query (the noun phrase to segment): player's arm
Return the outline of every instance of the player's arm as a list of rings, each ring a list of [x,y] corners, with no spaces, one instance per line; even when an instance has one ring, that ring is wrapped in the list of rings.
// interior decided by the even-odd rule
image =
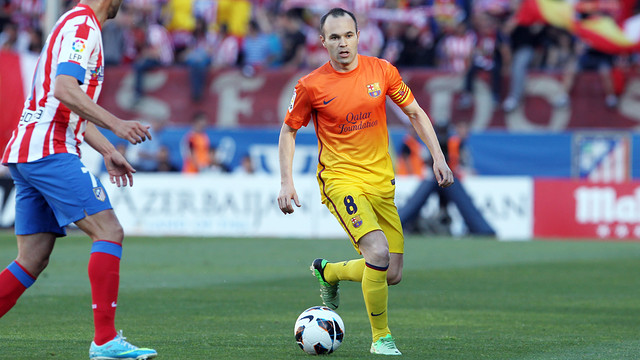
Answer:
[[[281,181],[281,189],[277,200],[280,210],[285,214],[289,214],[294,212],[292,201],[292,199],[297,207],[301,206],[294,186],[292,172],[292,166],[295,149],[295,139],[298,130],[284,123],[281,129],[279,137],[279,157]]]
[[[421,108],[415,99],[412,103],[402,108],[403,112],[408,116],[417,133],[428,148],[434,161],[433,168],[439,186],[444,187],[450,186],[454,182],[454,178],[452,172],[448,166],[441,148],[438,141],[437,136],[429,118],[425,111]]]
[[[136,144],[151,138],[149,131],[149,126],[145,126],[135,121],[125,121],[118,118],[94,102],[80,87],[76,78],[72,76],[63,74],[56,75],[54,95],[56,98],[73,112],[83,118],[99,126],[112,131],[119,137],[128,141],[133,144]]]
[[[121,153],[117,151],[113,145],[97,128],[93,123],[88,123],[85,132],[85,140],[88,144],[102,155],[104,159],[106,169],[110,177],[110,181],[120,187],[120,186],[133,185],[133,178],[132,174],[136,172],[134,168],[130,165]]]

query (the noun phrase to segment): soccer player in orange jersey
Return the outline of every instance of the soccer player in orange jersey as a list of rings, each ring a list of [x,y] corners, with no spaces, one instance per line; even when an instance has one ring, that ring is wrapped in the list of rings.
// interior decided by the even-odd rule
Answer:
[[[300,206],[292,176],[292,162],[294,154],[296,132],[313,118],[318,139],[319,159],[317,177],[323,202],[337,219],[348,235],[353,245],[363,258],[335,263],[322,259],[313,260],[311,269],[320,282],[322,299],[325,305],[334,309],[339,305],[338,283],[342,280],[361,282],[366,308],[372,328],[373,341],[370,350],[372,354],[401,355],[389,330],[387,313],[388,285],[398,284],[402,277],[404,241],[400,220],[394,203],[395,183],[392,162],[388,151],[389,141],[385,111],[385,101],[387,95],[405,112],[422,140],[428,147],[434,160],[433,170],[439,185],[445,187],[453,184],[453,175],[446,162],[429,118],[417,102],[395,67],[384,60],[357,54],[359,33],[354,15],[346,10],[334,8],[321,18],[320,40],[329,53],[330,61],[298,81],[280,133],[279,146],[281,188],[278,198],[278,206],[284,214],[294,213],[293,204]]]

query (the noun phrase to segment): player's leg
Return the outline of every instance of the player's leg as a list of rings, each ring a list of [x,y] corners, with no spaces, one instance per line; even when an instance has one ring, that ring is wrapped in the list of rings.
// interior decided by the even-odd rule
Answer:
[[[120,260],[122,253],[123,231],[117,219],[113,210],[105,210],[76,221],[76,225],[88,235],[93,241],[88,267],[88,273],[91,287],[95,332],[94,343],[101,345],[113,339],[117,334],[114,323],[118,295]]]
[[[369,232],[381,229],[377,223],[375,214],[366,196],[360,189],[348,186],[332,186],[330,191],[324,194],[323,202],[341,225],[349,237],[354,248],[358,251],[357,240]],[[362,258],[352,260],[330,263],[324,259],[317,259],[312,262],[311,269],[320,283],[321,297],[325,305],[333,309],[337,308],[339,304],[339,294],[338,289],[339,281],[344,280],[361,282],[366,261]]]
[[[55,235],[51,233],[40,233],[28,235],[17,235],[18,251],[18,256],[9,266],[0,273],[0,317],[7,313],[16,303],[18,299],[35,281],[39,275],[46,267],[55,242]]]
[[[334,284],[340,281],[345,281],[362,282],[362,277],[365,266],[365,261],[364,257],[359,259],[355,259],[331,263],[327,262],[324,267],[324,278],[329,283]],[[391,253],[389,267],[387,275],[387,279],[388,285],[395,285],[401,282],[402,278],[403,262],[403,253]]]
[[[122,244],[124,236],[124,232],[113,210],[107,209],[85,217],[75,222],[77,226],[87,234],[93,241],[88,267],[89,280],[91,285],[92,303],[94,318],[95,336],[90,348],[90,359],[104,359],[119,358],[125,352],[132,358],[151,359],[158,355],[153,349],[135,347],[126,341],[121,332],[117,333],[115,329],[115,316],[117,303],[120,274],[120,261],[122,253]]]
[[[58,225],[62,227],[74,223],[92,238],[93,242],[88,269],[91,286],[96,334],[90,352],[90,356],[102,359],[118,358],[117,353],[137,351],[135,347],[123,340],[122,336],[116,333],[114,323],[115,311],[119,282],[119,266],[122,247],[123,231],[113,211],[107,195],[99,179],[89,172],[74,154],[54,154],[21,168],[21,172],[38,191],[45,197],[53,212]],[[140,354],[151,358],[157,355],[155,351],[148,349],[140,349]],[[105,348],[97,346],[104,344]]]
[[[388,294],[387,273],[389,266],[390,257],[387,239],[382,231],[377,230],[369,233],[362,237],[358,242],[359,248],[363,255],[365,260],[365,267],[363,272],[362,285],[362,289],[367,312],[371,323],[374,342],[390,333],[388,326],[387,308],[388,302]]]
[[[382,230],[371,232],[358,241],[359,248],[365,258],[367,264],[363,274],[362,288],[372,329],[373,341],[370,351],[375,354],[392,355],[401,355],[395,344],[395,339],[391,336],[388,326],[388,286],[399,283],[402,278],[404,239],[400,220],[393,198],[383,198],[368,196],[369,200],[373,206],[378,224]],[[387,267],[386,276],[382,274],[386,261]],[[374,256],[370,256],[373,251]]]
[[[387,239],[382,231],[378,230],[369,233],[362,237],[358,242],[358,246],[364,257],[365,261],[365,268],[363,272],[362,285],[362,290],[366,308],[372,330],[372,336],[373,340],[370,350],[371,353],[387,355],[401,355],[400,351],[396,348],[395,342],[388,327],[388,292],[387,275],[390,263],[391,256],[389,252],[389,247]]]
[[[337,283],[340,281],[348,281],[361,282],[365,264],[364,258],[358,258],[360,259],[355,259],[326,264],[324,272],[324,276],[329,283]]]
[[[27,165],[19,164],[10,164],[9,169],[15,184],[16,198],[15,232],[17,236],[18,254],[17,258],[0,273],[0,318],[14,306],[18,299],[35,281],[38,276],[47,265],[49,258],[54,246],[56,236],[64,235],[65,231],[57,223],[53,212],[43,196],[25,177],[20,170]]]
[[[387,277],[387,281],[388,285],[396,285],[400,283],[402,279],[403,265],[403,253],[390,253],[390,260],[388,272]]]
[[[402,278],[404,243],[404,237],[400,218],[393,198],[373,198],[374,209],[378,218],[378,222],[388,242],[390,255],[389,268],[387,274],[387,281],[388,285],[395,285],[401,282]]]

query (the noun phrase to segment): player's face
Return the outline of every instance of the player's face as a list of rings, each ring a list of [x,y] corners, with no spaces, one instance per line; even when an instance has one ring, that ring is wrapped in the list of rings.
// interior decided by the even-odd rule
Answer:
[[[107,19],[111,19],[115,18],[123,1],[124,0],[112,0],[108,9]]]
[[[328,51],[332,63],[342,68],[350,70],[349,66],[356,60],[359,37],[359,31],[356,33],[356,26],[354,20],[348,15],[337,17],[330,16],[326,19],[321,37],[322,44]]]

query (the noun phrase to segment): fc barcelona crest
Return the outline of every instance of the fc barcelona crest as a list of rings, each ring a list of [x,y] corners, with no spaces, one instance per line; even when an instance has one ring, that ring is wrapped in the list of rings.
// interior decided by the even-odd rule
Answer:
[[[93,190],[94,194],[98,200],[103,201],[107,200],[106,199],[106,193],[102,187],[94,187]]]
[[[356,228],[360,227],[361,226],[363,221],[362,220],[359,215],[357,215],[351,219],[352,225]]]
[[[382,92],[380,87],[379,84],[378,82],[367,85],[367,89],[368,93],[371,97],[376,98],[380,96]]]

